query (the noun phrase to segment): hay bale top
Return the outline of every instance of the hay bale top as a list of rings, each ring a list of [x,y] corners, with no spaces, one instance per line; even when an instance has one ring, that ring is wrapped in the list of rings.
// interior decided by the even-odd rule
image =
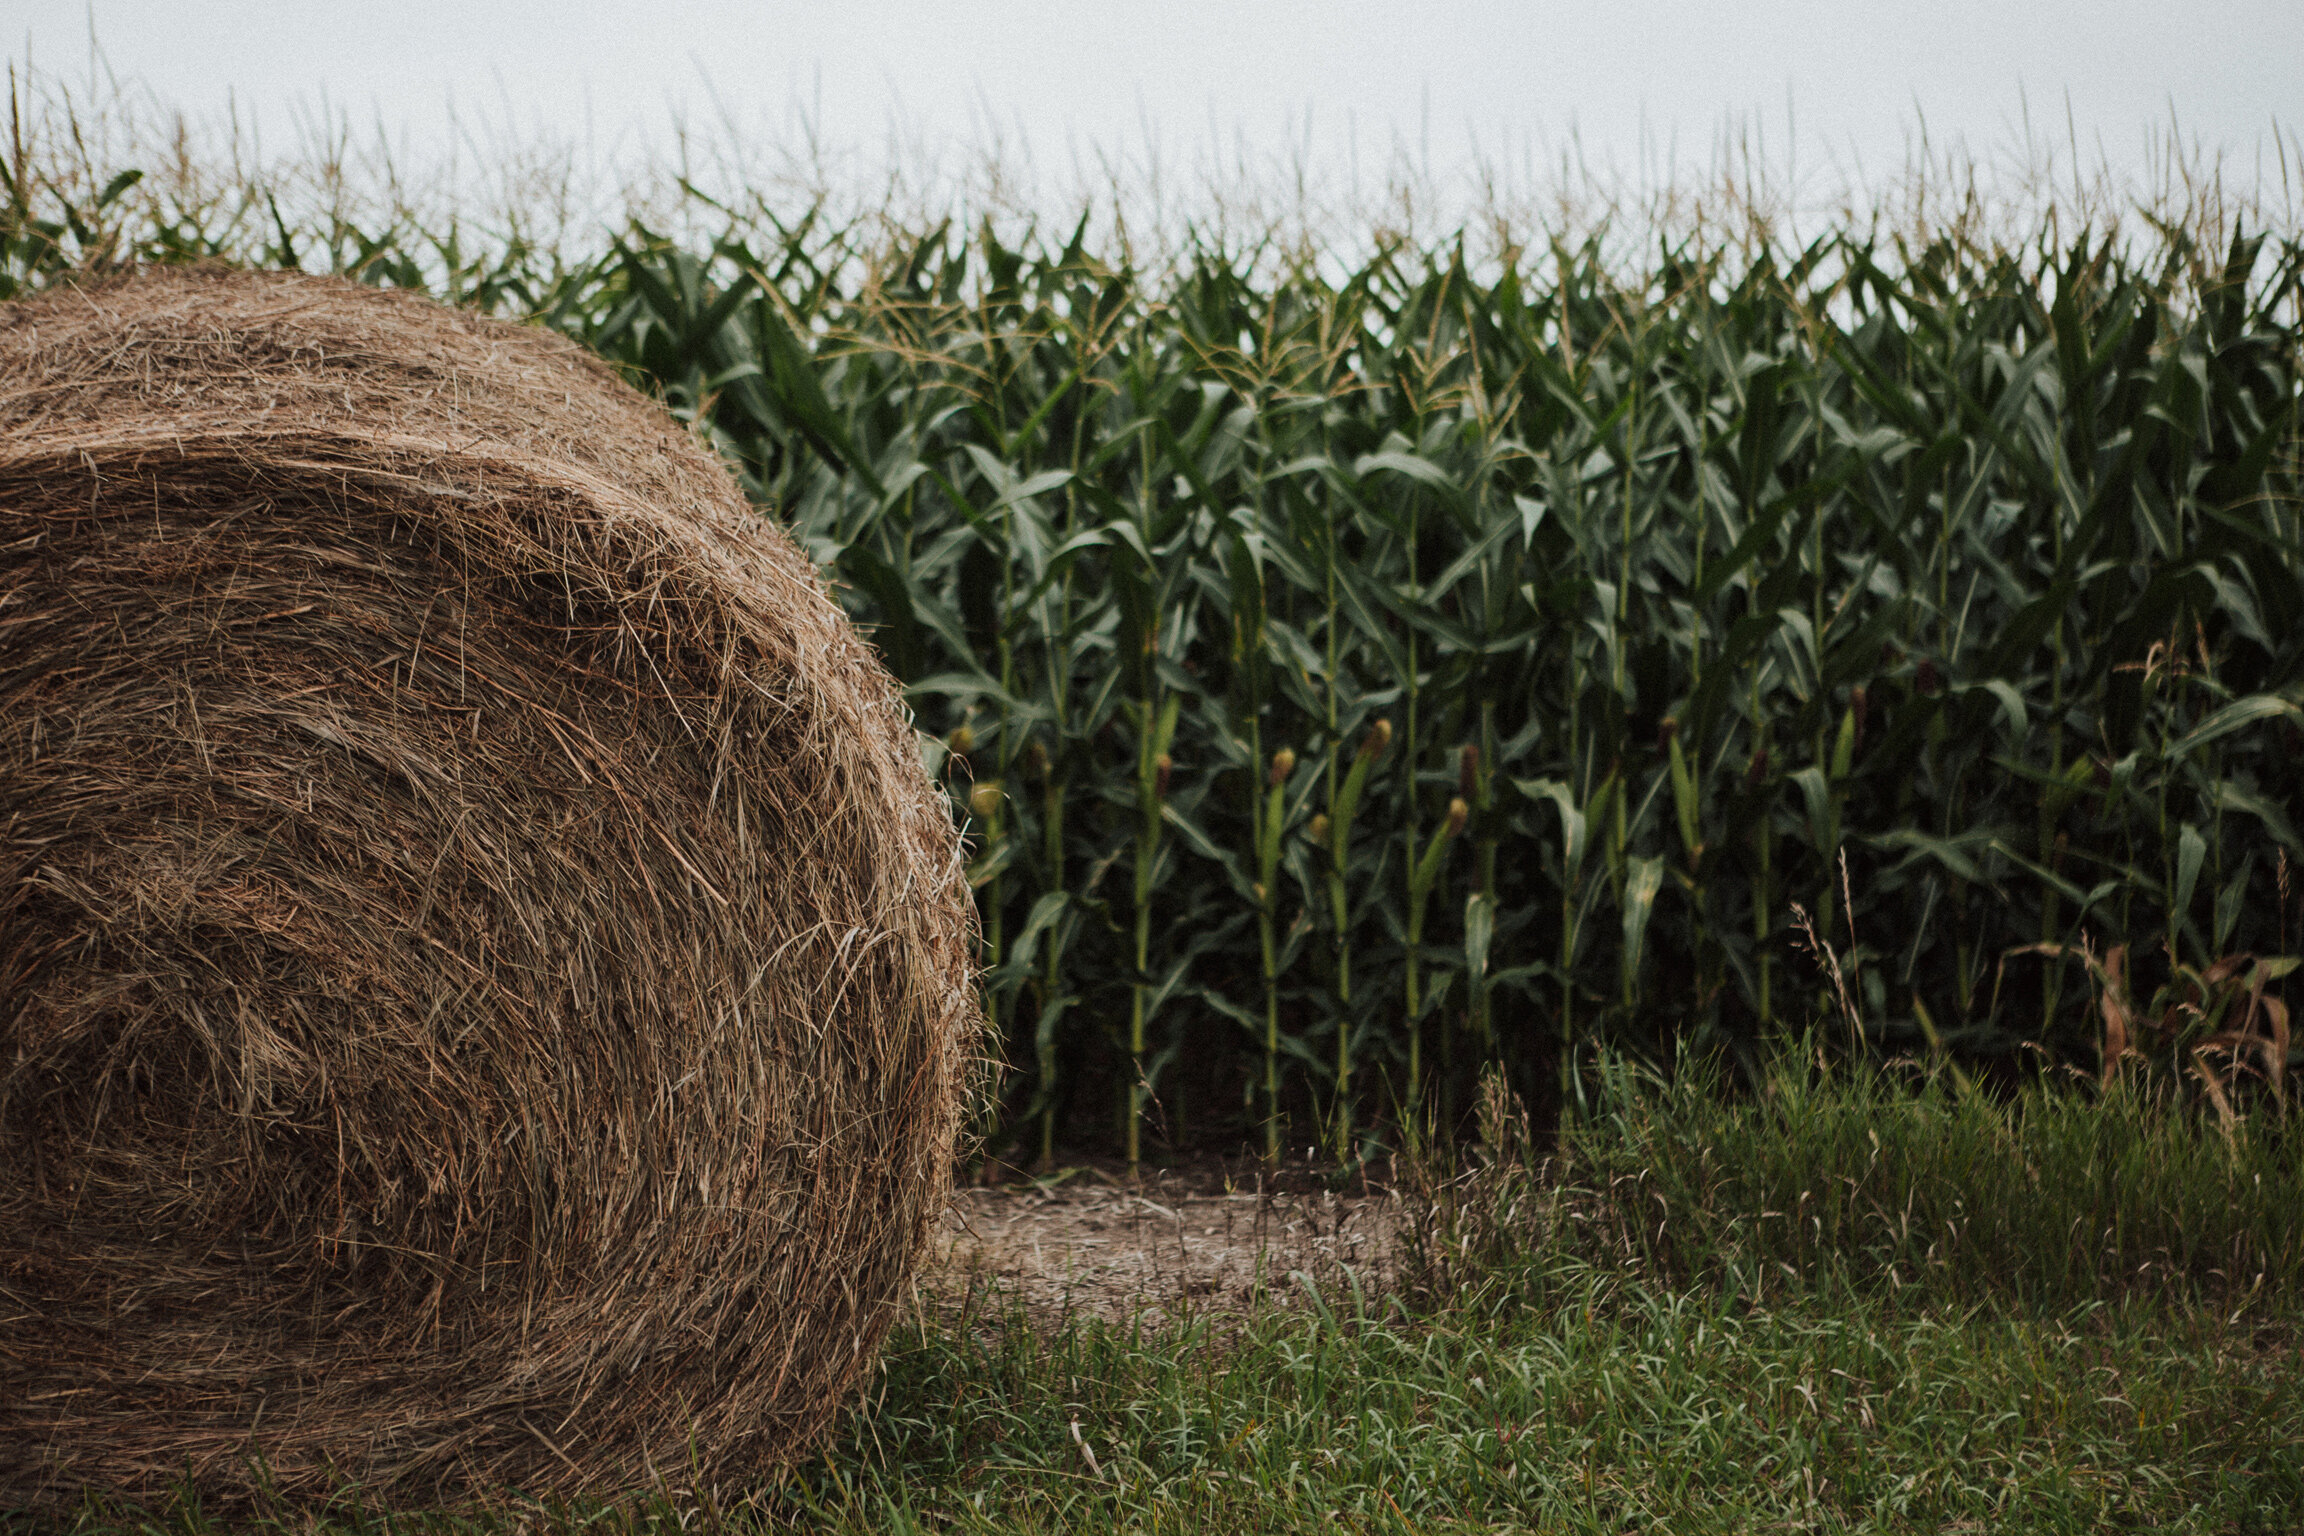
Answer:
[[[786,539],[760,539],[757,518],[725,471],[601,361],[559,335],[450,309],[414,292],[367,288],[330,276],[187,267],[35,296],[0,311],[0,431],[5,459],[103,457],[237,452],[279,467],[335,468],[373,478],[397,474],[467,548],[501,547],[505,564],[623,587],[634,577],[678,575],[677,592],[633,588],[634,595],[737,610],[782,629],[794,613],[832,619],[814,571]],[[536,517],[537,496],[521,497],[524,518],[492,521],[483,538],[456,510],[505,506],[484,494],[491,471],[539,492],[566,492],[567,518]]]

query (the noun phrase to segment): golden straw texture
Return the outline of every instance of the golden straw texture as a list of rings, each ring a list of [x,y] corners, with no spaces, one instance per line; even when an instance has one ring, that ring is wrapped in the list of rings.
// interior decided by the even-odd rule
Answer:
[[[872,1359],[944,1198],[974,1048],[971,909],[950,814],[926,776],[896,689],[797,551],[663,411],[561,338],[333,279],[203,271],[56,292],[0,309],[0,1488],[35,1502],[89,1487],[156,1493],[188,1473],[213,1494],[324,1492],[347,1479],[394,1501],[724,1486],[807,1448]]]

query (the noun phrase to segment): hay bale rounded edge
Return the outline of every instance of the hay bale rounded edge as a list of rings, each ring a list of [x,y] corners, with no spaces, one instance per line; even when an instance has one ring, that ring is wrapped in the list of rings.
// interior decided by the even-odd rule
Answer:
[[[348,1481],[395,1501],[728,1485],[809,1447],[873,1358],[944,1201],[975,1045],[971,908],[950,813],[925,774],[898,691],[790,541],[751,511],[723,468],[653,404],[562,338],[334,279],[195,270],[45,294],[0,312],[0,1491],[35,1503],[85,1490],[320,1493]]]

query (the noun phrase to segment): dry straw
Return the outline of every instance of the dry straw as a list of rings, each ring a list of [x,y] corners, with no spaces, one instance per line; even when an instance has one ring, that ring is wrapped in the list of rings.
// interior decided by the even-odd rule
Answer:
[[[973,1047],[971,911],[950,815],[927,780],[895,688],[791,543],[751,513],[725,473],[645,399],[559,338],[330,279],[195,271],[46,295],[0,311],[0,1484],[12,1504],[90,1487],[153,1494],[189,1474],[213,1494],[322,1492],[347,1479],[394,1501],[730,1484],[807,1447],[869,1364],[944,1198]]]

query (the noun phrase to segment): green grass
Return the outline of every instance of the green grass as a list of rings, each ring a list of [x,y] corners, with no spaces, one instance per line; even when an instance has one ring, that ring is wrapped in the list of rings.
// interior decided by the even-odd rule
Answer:
[[[1305,1309],[1260,1320],[1235,1337],[1209,1326],[1146,1332],[1082,1322],[1047,1337],[1016,1318],[986,1340],[935,1327],[894,1341],[885,1377],[831,1454],[752,1506],[725,1510],[730,1524],[830,1531],[1261,1531],[1929,1529],[2246,1531],[2287,1529],[2304,1491],[2294,1450],[2304,1417],[2294,1322],[2241,1324],[2139,1304],[2032,1316],[1995,1309],[1944,1311],[1819,1292],[1754,1310],[1720,1297],[1562,1274],[1547,1304],[1416,1317],[1389,1309]],[[674,1528],[673,1508],[648,1505],[545,1519],[549,1527]],[[514,1521],[326,1520],[324,1529],[501,1529]],[[139,1528],[187,1534],[225,1524],[165,1512]],[[78,1528],[122,1531],[132,1523],[114,1511]]]
[[[1264,1320],[1233,1341],[1209,1329],[1143,1334],[1084,1324],[1050,1340],[1013,1326],[989,1344],[937,1332],[898,1345],[869,1431],[860,1424],[839,1456],[773,1505],[827,1529],[1291,1531],[1364,1530],[1496,1529],[1729,1531],[1771,1527],[1908,1530],[1972,1521],[2002,1529],[2097,1529],[2109,1524],[2228,1532],[2304,1499],[2293,1448],[2304,1414],[2294,1335],[2140,1306],[2027,1315],[1994,1308],[1954,1312],[1821,1290],[1754,1309],[1718,1292],[1671,1292],[1597,1272],[1556,1273],[1541,1305],[1457,1309],[1428,1317],[1337,1304]],[[1101,1468],[1092,1476],[1069,1431],[1075,1421]]]
[[[1572,1132],[1572,1183],[1590,1189],[1556,1237],[1596,1262],[1628,1262],[1669,1285],[1714,1284],[1761,1299],[1783,1284],[1839,1283],[1971,1304],[2000,1300],[2058,1310],[2116,1294],[2164,1292],[2213,1306],[2288,1288],[2304,1267],[2304,1126],[2270,1112],[2225,1129],[2162,1089],[2124,1086],[2103,1098],[2032,1084],[2005,1100],[1957,1089],[1945,1074],[1913,1083],[1868,1069],[1787,1071],[1781,1058],[1751,1099],[1727,1101],[1714,1074],[1686,1069],[1670,1084],[1610,1092],[1604,1113]]]
[[[2187,1114],[2029,1097],[2012,1104],[1786,1069],[1780,1062],[1768,1097],[1738,1109],[1709,1092],[1611,1073],[1601,1109],[1572,1134],[1567,1176],[1538,1181],[1500,1100],[1487,1116],[1499,1157],[1476,1158],[1429,1199],[1404,1281],[1386,1293],[1277,1276],[1267,1306],[1170,1322],[1034,1321],[988,1294],[900,1328],[877,1380],[822,1458],[685,1522],[822,1531],[1541,1531],[2282,1530],[2304,1506],[2304,1313],[2293,1290],[2304,1190],[2297,1151],[2249,1125],[2235,1138]],[[2101,1252],[2093,1220],[2158,1209],[2203,1252],[2277,1266],[2262,1284],[2225,1264],[2142,1268],[2139,1241]],[[682,1508],[664,1500],[532,1514],[549,1529],[673,1530]],[[77,1529],[183,1535],[252,1521],[92,1508]],[[321,1516],[320,1529],[499,1529],[521,1521],[361,1517],[345,1509]],[[1954,1208],[1970,1213],[1969,1247],[1929,1263],[1919,1235]],[[306,1528],[308,1513],[280,1511],[254,1521]],[[1762,1217],[1777,1204],[1800,1210],[1798,1224]],[[1885,1213],[1913,1204],[1909,1235]]]

